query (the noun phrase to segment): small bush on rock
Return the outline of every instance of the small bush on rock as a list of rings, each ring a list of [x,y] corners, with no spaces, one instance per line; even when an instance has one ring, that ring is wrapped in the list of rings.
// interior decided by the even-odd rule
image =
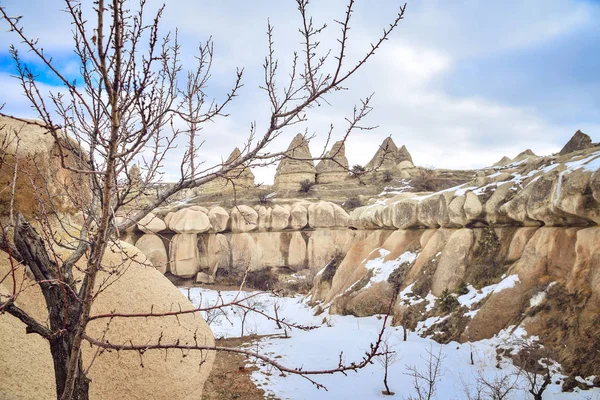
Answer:
[[[454,295],[450,293],[448,289],[446,288],[439,297],[437,301],[437,305],[442,312],[446,313],[451,312],[459,306],[459,303],[457,299]]]
[[[357,197],[353,197],[348,199],[343,203],[344,208],[349,211],[353,210],[363,205],[362,201]]]
[[[272,290],[276,286],[279,281],[276,275],[269,269],[262,269],[264,270],[253,271],[249,271],[246,278],[246,282],[249,287],[259,290],[265,291]]]
[[[309,180],[310,179],[306,179],[300,182],[300,187],[299,192],[304,193],[308,193],[315,184],[315,183]]]

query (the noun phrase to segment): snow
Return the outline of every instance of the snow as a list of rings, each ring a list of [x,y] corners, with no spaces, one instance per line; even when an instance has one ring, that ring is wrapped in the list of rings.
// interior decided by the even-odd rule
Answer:
[[[500,282],[495,287],[493,292],[496,293],[500,292],[500,291],[514,287],[517,283],[520,283],[520,280],[517,274],[513,274],[505,278]]]
[[[412,378],[406,374],[408,365],[423,370],[427,367],[428,351],[437,355],[441,348],[443,374],[439,382],[437,399],[465,399],[461,382],[474,383],[478,372],[490,380],[501,374],[515,373],[516,369],[508,359],[503,359],[496,368],[496,346],[508,346],[527,333],[521,328],[511,328],[504,330],[493,338],[477,342],[460,344],[453,342],[443,346],[428,338],[423,338],[410,331],[406,342],[402,341],[402,327],[388,327],[385,336],[390,348],[397,353],[398,361],[390,366],[388,380],[391,390],[397,393],[392,397],[381,395],[384,368],[376,362],[355,373],[311,376],[316,381],[326,386],[327,390],[319,389],[300,376],[280,373],[272,367],[261,362],[255,365],[259,368],[250,375],[255,383],[270,395],[283,399],[401,399],[414,394]],[[203,304],[210,304],[218,301],[255,295],[265,310],[272,310],[274,304],[280,304],[279,316],[299,323],[320,326],[310,331],[288,330],[289,339],[283,338],[283,330],[277,329],[274,322],[261,317],[253,319],[253,328],[258,334],[269,335],[246,347],[250,350],[273,357],[283,365],[309,370],[337,367],[341,354],[345,363],[359,362],[379,332],[383,319],[379,316],[362,318],[324,314],[313,316],[312,311],[301,297],[282,298],[267,294],[222,292],[218,295],[216,291],[194,288],[189,293],[196,306],[201,296]],[[595,399],[600,395],[599,388],[583,392],[577,389],[572,393],[561,393],[560,388],[555,382],[564,378],[556,374],[543,399],[566,400],[581,398],[585,395]],[[210,324],[216,336],[239,336],[240,329],[239,318],[230,316]],[[525,390],[521,390],[511,399],[518,400],[529,398]],[[423,326],[431,326],[435,318],[424,321]],[[588,377],[583,381],[590,382],[593,378]],[[474,362],[471,366],[471,354]]]
[[[530,300],[530,306],[531,308],[536,307],[540,305],[546,300],[547,296],[546,291],[541,291],[543,292],[539,292],[533,296]]]
[[[407,263],[413,263],[418,256],[416,253],[408,251],[402,254],[396,259],[385,261],[385,258],[390,252],[384,249],[379,249],[380,257],[369,261],[365,265],[365,269],[373,271],[373,274],[368,285],[364,288],[370,287],[371,284],[386,281],[394,270],[398,268],[401,265]]]

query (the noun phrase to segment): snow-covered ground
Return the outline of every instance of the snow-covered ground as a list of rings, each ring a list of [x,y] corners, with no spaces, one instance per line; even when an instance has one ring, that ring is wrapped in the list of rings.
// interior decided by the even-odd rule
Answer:
[[[407,341],[403,341],[402,327],[389,327],[386,331],[387,343],[396,354],[397,361],[389,367],[388,385],[396,393],[393,397],[383,395],[383,367],[377,362],[355,373],[313,376],[317,382],[326,386],[327,390],[317,388],[308,381],[297,375],[282,375],[271,366],[258,363],[259,370],[252,373],[252,379],[268,393],[282,399],[351,399],[404,398],[415,394],[412,377],[407,374],[411,366],[424,373],[429,364],[429,353],[441,354],[441,374],[435,398],[440,399],[467,399],[463,387],[467,383],[474,391],[477,378],[481,374],[488,382],[508,375],[510,383],[518,379],[520,385],[524,387],[524,380],[515,376],[517,369],[506,359],[496,361],[496,346],[507,345],[524,334],[521,328],[512,333],[504,331],[492,339],[471,343],[460,344],[455,342],[442,346],[413,332],[409,332]],[[302,325],[315,325],[319,327],[309,331],[287,330],[287,339],[283,329],[278,329],[274,322],[254,313],[247,314],[244,324],[244,334],[270,335],[249,346],[250,349],[271,357],[281,364],[306,370],[335,368],[338,364],[341,352],[345,362],[360,361],[381,328],[382,318],[377,316],[362,318],[324,314],[315,317],[303,297],[277,297],[267,294],[258,294],[248,302],[271,316],[277,306],[279,318]],[[206,316],[216,337],[241,336],[243,313],[234,307],[226,311],[226,316],[213,313]],[[200,288],[182,289],[182,293],[190,296],[195,305],[213,305],[218,302],[229,302],[237,296],[238,300],[256,293],[219,292]],[[559,384],[553,383],[544,393],[544,399],[583,399],[600,400],[600,389],[569,393],[561,393]],[[511,399],[527,399],[532,398],[524,389],[513,392]],[[562,383],[562,376],[555,374],[552,381]],[[471,354],[474,362],[471,366]]]

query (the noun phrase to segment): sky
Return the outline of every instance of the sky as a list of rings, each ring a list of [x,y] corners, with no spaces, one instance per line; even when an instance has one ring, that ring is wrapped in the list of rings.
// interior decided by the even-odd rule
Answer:
[[[292,126],[273,144],[272,151],[285,150],[293,137],[305,128],[317,135],[310,145],[313,155],[321,154],[329,125],[334,124],[333,139],[341,138],[354,105],[373,93],[372,111],[365,123],[378,129],[355,132],[347,139],[346,154],[351,164],[366,164],[386,137],[391,136],[397,145],[406,145],[417,165],[445,168],[478,168],[492,164],[504,156],[513,157],[528,147],[540,156],[558,152],[578,128],[588,133],[596,143],[600,141],[600,15],[600,0],[508,0],[501,2],[466,0],[416,0],[408,2],[405,18],[373,58],[347,82],[348,90],[334,93],[327,98],[328,103],[310,110],[306,126]],[[262,82],[262,64],[267,51],[266,28],[269,19],[275,30],[275,49],[280,61],[281,80],[289,70],[293,51],[300,48],[301,38],[297,30],[301,22],[294,0],[218,1],[194,0],[168,0],[161,24],[164,32],[178,30],[185,60],[191,62],[198,43],[212,37],[216,53],[208,92],[220,101],[232,85],[237,66],[245,68],[244,86],[227,111],[230,115],[206,126],[203,133],[202,157],[211,163],[225,159],[235,146],[243,147],[253,121],[259,135],[268,125],[270,112],[266,93],[258,88]],[[23,24],[30,36],[38,37],[45,52],[53,56],[57,66],[68,74],[77,74],[77,64],[72,50],[71,25],[61,0],[0,0],[11,15],[23,15]],[[393,0],[356,0],[349,40],[348,65],[352,65],[392,20],[401,3]],[[0,21],[0,103],[6,103],[4,112],[25,117],[36,117],[11,75],[13,68],[8,53],[9,44],[19,45],[17,38],[8,32],[4,21]],[[344,18],[345,0],[313,0],[308,8],[317,23],[328,23],[320,47],[336,49],[339,29],[332,20]],[[177,149],[166,162],[166,180],[173,178],[182,152]],[[58,91],[56,79],[38,67],[39,79],[45,89]],[[274,166],[254,171],[257,182],[272,183],[274,170]],[[148,9],[155,10],[160,2],[148,0]],[[24,52],[24,57],[36,68],[36,60]]]

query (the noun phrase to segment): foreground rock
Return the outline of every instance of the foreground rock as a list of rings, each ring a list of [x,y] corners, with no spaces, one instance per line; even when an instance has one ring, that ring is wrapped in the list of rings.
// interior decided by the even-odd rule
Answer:
[[[201,397],[204,383],[212,368],[214,352],[189,352],[186,357],[170,352],[166,357],[163,351],[146,351],[143,356],[144,367],[140,366],[140,355],[135,352],[104,352],[97,355],[97,349],[86,344],[83,348],[84,365],[88,365],[96,357],[90,373],[90,399],[197,399]],[[107,270],[100,273],[98,281],[103,282],[107,279],[114,281],[97,297],[92,308],[92,315],[115,311],[133,313],[169,311],[174,308],[193,309],[192,304],[155,268],[146,264],[145,257],[135,248],[122,242],[123,250],[130,258],[123,263],[123,254],[118,250],[108,250],[103,262]],[[53,367],[48,343],[37,335],[25,333],[25,326],[9,314],[1,314],[0,319],[0,366],[3,372],[0,381],[0,399],[56,399]],[[163,343],[179,340],[183,343],[194,343],[194,331],[202,344],[212,345],[214,341],[211,331],[199,315],[187,314],[177,318],[173,317],[141,319],[113,319],[104,339],[114,343],[132,342],[138,344],[155,342],[158,336],[163,335]],[[18,296],[17,304],[40,321],[45,321],[47,313],[41,292],[25,278],[28,289]],[[107,320],[95,320],[88,325],[87,334],[99,340],[104,334]],[[9,265],[6,254],[0,253],[0,272],[3,276],[8,272]],[[115,279],[108,275],[116,268],[123,272]],[[0,292],[6,294],[12,289],[1,283]],[[19,280],[25,274],[19,273]]]

